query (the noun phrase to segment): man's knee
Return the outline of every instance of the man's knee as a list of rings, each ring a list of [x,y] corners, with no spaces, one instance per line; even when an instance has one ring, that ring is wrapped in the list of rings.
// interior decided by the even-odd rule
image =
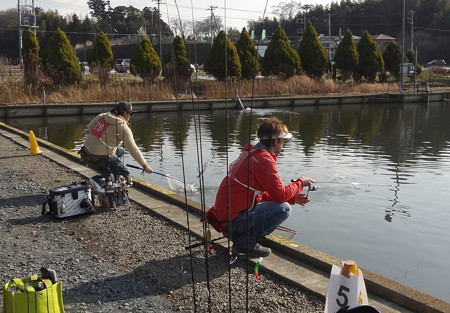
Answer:
[[[281,211],[280,209],[282,215],[284,215],[286,219],[290,216],[291,212],[291,205],[287,202],[283,202],[281,205]]]

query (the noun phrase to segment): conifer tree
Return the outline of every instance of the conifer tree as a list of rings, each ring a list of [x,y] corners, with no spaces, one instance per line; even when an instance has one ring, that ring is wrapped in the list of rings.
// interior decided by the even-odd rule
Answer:
[[[240,61],[242,69],[242,77],[245,79],[252,79],[259,73],[261,69],[260,62],[260,57],[258,52],[249,34],[245,28],[243,28],[240,34],[240,37],[236,44],[237,51]]]
[[[408,49],[405,54],[405,62],[414,64],[415,65],[415,69],[417,74],[420,75],[422,69],[419,63],[417,62],[416,57],[414,50],[410,49]]]
[[[214,40],[212,47],[210,51],[204,64],[204,70],[208,73],[220,80],[224,80],[229,77],[241,77],[241,65],[237,51],[235,46],[227,37],[224,31],[220,31]],[[225,44],[226,46],[226,64],[225,61]]]
[[[369,33],[365,31],[358,44],[357,48],[359,55],[359,62],[357,74],[358,74],[357,80],[359,80],[359,77],[365,77],[370,83],[375,82],[376,77],[377,73],[380,73],[384,72],[384,61],[380,50],[378,44],[374,41]]]
[[[36,85],[39,81],[39,52],[40,48],[34,32],[30,29],[29,29],[23,33],[22,42],[22,49],[21,51],[23,59],[24,69],[24,81],[25,85]]]
[[[351,31],[347,30],[342,40],[339,44],[336,50],[335,58],[334,58],[336,66],[342,73],[342,81],[344,82],[351,77],[352,73],[356,70],[358,64],[359,56],[355,43],[353,39],[353,35]]]
[[[148,38],[144,36],[144,38],[136,48],[130,61],[130,67],[132,75],[138,75],[145,81],[154,81],[159,74],[161,70],[161,63],[160,59]]]
[[[263,58],[262,63],[263,75],[280,75],[292,76],[298,73],[301,69],[301,63],[299,55],[291,46],[284,30],[279,26],[274,33]]]
[[[187,56],[185,44],[181,36],[176,36],[173,41],[172,48],[169,52],[165,57],[163,61],[163,76],[171,82],[174,91],[180,91],[184,90],[186,86],[192,72],[190,66],[190,62]]]
[[[397,78],[399,77],[399,73],[401,60],[401,46],[396,42],[392,40],[386,47],[386,48],[383,54],[382,54],[385,66],[385,70],[389,71],[389,72]]]
[[[318,35],[315,29],[310,21],[309,21],[307,25],[301,41],[299,46],[298,53],[302,62],[303,69],[309,77],[311,76],[317,79],[320,79],[326,70],[328,65],[328,58],[325,50],[319,40]]]
[[[100,32],[96,38],[94,44],[92,51],[89,58],[89,65],[91,72],[96,74],[102,84],[106,83],[109,77],[109,73],[112,69],[114,64],[113,55],[110,42],[104,32]]]
[[[48,44],[43,59],[45,73],[53,80],[55,84],[63,84],[65,85],[75,83],[79,83],[81,80],[81,68],[78,62],[75,51],[72,49],[71,45],[64,32],[59,27],[54,35],[53,35]]]

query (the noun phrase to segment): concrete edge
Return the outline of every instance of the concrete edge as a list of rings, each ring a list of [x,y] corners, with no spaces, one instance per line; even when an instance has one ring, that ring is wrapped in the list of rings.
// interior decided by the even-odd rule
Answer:
[[[450,304],[442,300],[372,272],[366,269],[361,268],[364,274],[364,278],[366,286],[368,292],[415,312],[433,313],[438,312],[450,312]],[[270,235],[267,240],[267,245],[273,249],[282,253],[292,258],[305,263],[326,273],[330,273],[332,264],[341,265],[342,260],[299,243],[284,238],[280,236]],[[139,178],[133,177],[134,181],[134,187],[144,192],[155,196],[179,207],[183,207],[195,216],[200,217],[203,211],[201,204],[190,200],[186,201],[184,197],[162,187],[147,182]],[[43,146],[73,161],[80,162],[80,158],[78,154],[72,151],[53,144],[40,138],[36,138],[38,144]],[[25,139],[28,139],[28,134],[16,128],[0,122],[0,127]],[[172,220],[166,216],[161,216],[167,219]],[[180,225],[179,221],[174,223]],[[162,215],[159,211],[157,214]]]

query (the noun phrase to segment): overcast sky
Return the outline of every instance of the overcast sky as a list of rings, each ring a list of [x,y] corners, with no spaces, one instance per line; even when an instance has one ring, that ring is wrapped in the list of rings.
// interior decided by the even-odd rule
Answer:
[[[167,22],[167,19],[178,18],[177,5],[182,20],[201,20],[210,16],[211,12],[209,8],[214,7],[214,14],[221,17],[226,23],[227,28],[233,27],[239,30],[246,26],[249,19],[256,20],[264,15],[264,11],[267,3],[266,16],[272,17],[273,7],[282,2],[290,3],[290,0],[281,1],[279,0],[181,0],[161,0],[160,8],[162,15],[162,19]],[[90,12],[87,4],[87,0],[34,0],[35,6],[44,8],[46,10],[50,9],[57,10],[62,15],[75,13],[79,16],[85,17]],[[146,7],[157,7],[157,0],[109,0],[112,7],[123,5],[127,6],[131,5],[139,9]],[[0,0],[0,9],[17,8],[18,2],[22,5],[31,5],[33,0]],[[307,4],[314,5],[320,4],[324,6],[331,3],[331,0],[312,0],[304,2],[296,0],[303,5]]]

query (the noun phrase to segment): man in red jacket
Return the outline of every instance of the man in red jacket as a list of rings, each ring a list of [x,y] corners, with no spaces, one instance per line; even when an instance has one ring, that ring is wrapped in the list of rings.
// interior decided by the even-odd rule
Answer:
[[[212,214],[218,221],[227,226],[229,234],[233,243],[233,252],[246,254],[251,257],[268,256],[271,252],[270,248],[261,246],[259,242],[267,235],[271,233],[284,221],[290,216],[291,204],[301,200],[303,195],[299,195],[305,186],[310,186],[314,181],[310,177],[302,176],[290,184],[285,186],[279,176],[276,161],[278,155],[281,151],[285,140],[290,139],[292,135],[284,124],[276,118],[272,117],[263,122],[259,127],[257,135],[260,140],[254,147],[247,143],[238,159],[231,163],[229,173],[222,181],[216,197],[215,205],[208,214]]]

